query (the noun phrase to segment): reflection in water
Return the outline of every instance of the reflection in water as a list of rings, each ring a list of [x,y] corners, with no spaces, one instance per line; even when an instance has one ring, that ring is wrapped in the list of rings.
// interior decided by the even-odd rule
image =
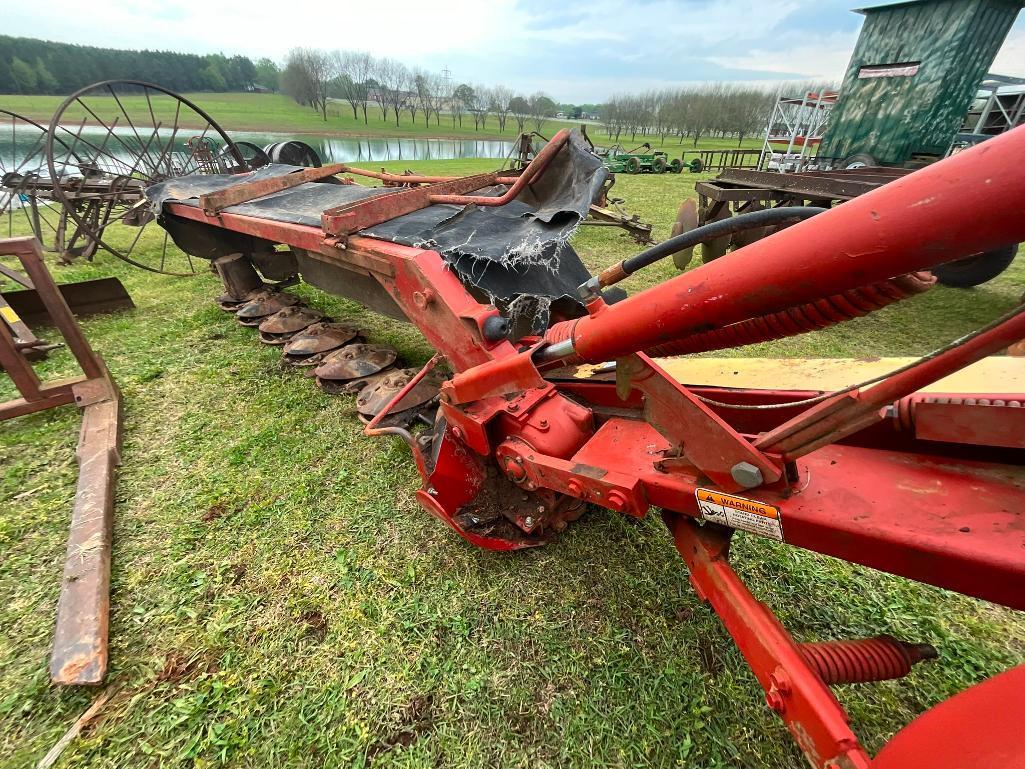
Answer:
[[[514,146],[514,142],[493,140],[455,139],[371,138],[316,136],[279,133],[236,132],[230,135],[237,141],[245,140],[262,147],[271,143],[295,139],[309,144],[318,152],[323,162],[360,163],[391,161],[408,161],[485,158],[502,159],[508,157]],[[45,158],[38,152],[39,132],[15,131],[7,130],[0,133],[0,168],[10,170],[23,160],[26,152],[34,154],[32,166],[42,165],[45,169]],[[129,155],[128,151],[117,140],[102,142],[104,131],[87,131],[82,131],[82,139],[102,145],[104,154],[111,156]],[[190,134],[184,128],[175,141],[177,151],[185,151],[184,141]],[[131,145],[137,142],[130,139],[126,142]],[[125,131],[117,130],[119,136]],[[32,146],[38,148],[32,153]]]
[[[509,141],[393,138],[348,138],[278,135],[267,133],[235,133],[231,136],[236,140],[244,140],[262,146],[273,141],[300,140],[314,147],[324,162],[349,163],[395,161],[408,161],[477,158],[506,158],[515,145]]]

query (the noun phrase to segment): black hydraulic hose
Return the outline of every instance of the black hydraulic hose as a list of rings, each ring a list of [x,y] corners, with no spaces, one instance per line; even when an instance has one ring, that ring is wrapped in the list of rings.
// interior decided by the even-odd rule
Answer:
[[[716,238],[758,228],[779,225],[801,221],[826,211],[827,208],[812,206],[770,208],[738,215],[708,223],[662,242],[603,271],[597,278],[598,287],[603,288],[614,284],[639,270],[676,253]]]

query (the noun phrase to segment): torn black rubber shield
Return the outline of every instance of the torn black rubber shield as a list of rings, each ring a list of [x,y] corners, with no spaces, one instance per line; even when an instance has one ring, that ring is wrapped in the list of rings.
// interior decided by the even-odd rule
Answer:
[[[363,230],[362,235],[438,251],[466,285],[480,291],[514,320],[521,333],[542,331],[547,325],[549,305],[558,302],[563,313],[577,314],[579,309],[574,290],[591,276],[567,242],[599,194],[607,174],[599,159],[593,155],[576,131],[556,155],[540,178],[503,207],[435,205]],[[385,188],[318,183],[310,183],[225,209],[229,213],[320,227],[321,212],[331,207],[391,191]],[[198,207],[198,196],[242,182],[282,175],[296,171],[291,166],[269,165],[243,176],[195,175],[173,179],[149,188],[146,195],[156,209],[171,200]],[[504,188],[495,188],[478,193],[496,197]]]

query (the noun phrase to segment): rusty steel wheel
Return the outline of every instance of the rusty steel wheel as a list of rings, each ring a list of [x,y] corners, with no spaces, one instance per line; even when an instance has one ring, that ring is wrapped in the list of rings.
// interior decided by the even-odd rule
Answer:
[[[95,250],[95,243],[84,237],[74,226],[68,243],[67,217],[62,205],[54,199],[52,182],[47,168],[46,151],[47,128],[34,121],[11,111],[0,109],[0,217],[2,238],[30,234],[35,236],[46,250],[60,254],[66,259],[75,256],[91,257]]]
[[[191,275],[197,272],[197,261],[168,241],[166,230],[159,239],[144,236],[155,217],[144,194],[149,186],[169,179],[197,173],[236,173],[249,169],[245,156],[207,113],[184,97],[157,85],[133,80],[113,80],[93,84],[69,96],[55,112],[47,132],[46,160],[54,196],[80,231],[116,257],[145,270],[172,275]]]

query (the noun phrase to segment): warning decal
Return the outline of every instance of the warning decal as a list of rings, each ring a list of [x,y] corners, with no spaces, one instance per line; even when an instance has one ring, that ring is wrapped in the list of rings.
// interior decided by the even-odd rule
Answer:
[[[0,307],[0,315],[7,323],[12,324],[20,321],[19,316],[15,313],[13,309],[7,306]]]
[[[770,537],[784,542],[780,512],[779,508],[759,501],[699,488],[696,492],[696,498],[703,519],[708,521],[762,536]]]

